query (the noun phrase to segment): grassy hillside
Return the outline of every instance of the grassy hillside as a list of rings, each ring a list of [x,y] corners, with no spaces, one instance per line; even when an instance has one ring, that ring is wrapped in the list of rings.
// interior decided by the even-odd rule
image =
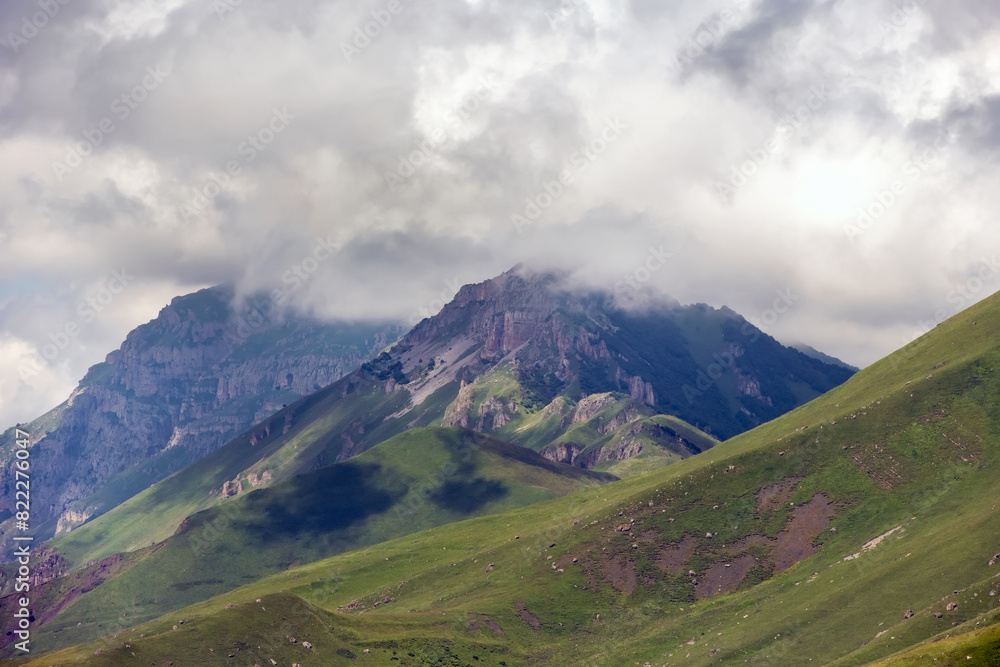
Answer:
[[[116,556],[81,572],[43,586],[36,594],[35,614],[47,620],[36,629],[36,645],[60,646],[100,635],[115,624],[137,622],[221,593],[270,573],[449,522],[523,506],[610,481],[614,477],[548,461],[530,451],[463,429],[417,428],[382,443],[350,461],[323,468],[266,489],[252,491],[190,517],[175,534],[163,542],[134,553]]]
[[[931,664],[946,667],[961,665],[968,667],[994,667],[1000,663],[1000,623],[995,622],[985,627],[980,627],[981,621],[974,623],[969,622],[917,647],[877,663],[876,667],[914,667]],[[991,620],[996,621],[999,615],[994,612],[988,615]]]
[[[881,661],[930,639],[996,623],[1000,577],[1000,400],[1000,298],[992,297],[955,317],[820,398],[758,428],[660,470],[524,508],[446,525],[279,573],[108,638],[39,659],[30,664],[120,665],[130,654],[183,664],[235,664],[229,654],[250,665],[270,659],[304,664],[662,665],[831,664],[847,667]],[[994,633],[967,636],[980,664],[988,664]],[[929,664],[907,656],[895,664]],[[965,645],[945,644],[953,655]]]

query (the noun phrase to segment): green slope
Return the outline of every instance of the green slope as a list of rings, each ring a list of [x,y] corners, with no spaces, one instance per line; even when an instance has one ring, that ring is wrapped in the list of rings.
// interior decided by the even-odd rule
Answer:
[[[969,667],[994,667],[1000,663],[1000,623],[996,622],[986,627],[979,627],[981,622],[974,623],[969,622],[919,646],[877,663],[877,667],[913,667],[932,664],[936,666],[951,667],[962,665]],[[996,621],[1000,615],[993,613],[989,615],[990,620]]]
[[[195,664],[221,664],[232,658],[207,652],[209,647],[239,648],[250,661],[292,655],[286,634],[309,632],[316,651],[310,664],[355,664],[342,650],[369,664],[734,665],[871,664],[936,637],[996,622],[1000,577],[1000,473],[1000,298],[994,296],[963,312],[829,393],[771,422],[661,470],[509,512],[446,525],[283,572],[109,638],[43,658],[32,664],[119,664],[123,643],[145,654]],[[299,610],[283,612],[273,629],[245,632],[264,613],[256,598]],[[994,637],[986,632],[977,645],[989,650]],[[184,635],[170,628],[184,618]]]
[[[463,429],[414,428],[377,446],[351,460],[308,473],[269,488],[253,491],[191,516],[173,536],[140,552],[118,557],[44,586],[34,614],[49,617],[35,632],[37,645],[59,646],[96,636],[118,623],[137,622],[215,595],[274,572],[448,522],[519,507],[613,480],[611,475],[589,472],[543,459],[533,452]]]

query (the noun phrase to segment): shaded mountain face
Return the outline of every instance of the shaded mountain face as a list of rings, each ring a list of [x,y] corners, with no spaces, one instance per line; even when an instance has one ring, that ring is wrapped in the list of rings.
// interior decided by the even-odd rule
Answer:
[[[439,314],[420,323],[389,352],[365,368],[387,381],[389,390],[405,382],[415,404],[451,380],[469,384],[503,363],[509,363],[527,408],[543,408],[561,395],[575,402],[584,396],[605,392],[623,392],[663,413],[674,415],[723,440],[772,419],[844,382],[853,372],[781,345],[726,307],[720,310],[705,305],[669,306],[641,311],[620,310],[609,296],[600,293],[582,294],[561,288],[557,276],[510,272],[483,283],[465,286]],[[452,423],[465,426],[478,422],[488,432],[514,415],[499,416],[495,409],[493,422],[478,420],[482,415],[452,414]],[[482,411],[482,403],[467,402],[468,407]]]
[[[133,330],[119,349],[109,354],[104,362],[93,366],[66,403],[23,428],[32,435],[33,521],[37,524],[49,520],[48,534],[66,529],[114,506],[158,480],[209,453],[270,414],[336,380],[394,340],[403,332],[398,326],[385,324],[325,324],[305,318],[266,319],[265,302],[250,301],[239,313],[231,305],[233,293],[219,286],[174,299],[154,320]],[[13,466],[11,428],[0,442],[0,461],[5,470]],[[2,497],[0,512],[12,509],[14,475],[7,475]]]

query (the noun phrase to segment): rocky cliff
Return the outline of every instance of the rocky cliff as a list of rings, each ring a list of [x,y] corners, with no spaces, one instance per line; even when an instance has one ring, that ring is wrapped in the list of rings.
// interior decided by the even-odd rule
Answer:
[[[45,522],[44,532],[63,532],[99,514],[160,479],[207,454],[280,408],[342,377],[404,333],[394,324],[327,324],[301,317],[264,317],[266,302],[252,299],[236,310],[231,289],[219,286],[174,299],[154,320],[131,331],[122,345],[89,371],[65,404],[24,429],[32,434],[32,519],[35,529]],[[0,516],[13,508],[12,474],[4,476],[4,492],[0,498]],[[9,430],[0,442],[0,463],[6,471],[12,464]]]

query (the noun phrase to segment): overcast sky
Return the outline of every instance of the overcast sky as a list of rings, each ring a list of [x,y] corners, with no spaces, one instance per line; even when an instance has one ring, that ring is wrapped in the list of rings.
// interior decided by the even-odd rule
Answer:
[[[607,289],[664,291],[680,301],[728,305],[787,343],[804,342],[861,367],[875,361],[931,325],[1000,288],[997,159],[1000,69],[999,4],[985,0],[918,1],[700,0],[480,0],[338,2],[238,0],[43,0],[0,4],[0,424],[30,419],[65,399],[85,371],[176,295],[230,280],[245,290],[282,288],[297,306],[330,318],[413,318],[434,310],[462,284],[487,279],[520,262],[564,268],[582,282]]]

